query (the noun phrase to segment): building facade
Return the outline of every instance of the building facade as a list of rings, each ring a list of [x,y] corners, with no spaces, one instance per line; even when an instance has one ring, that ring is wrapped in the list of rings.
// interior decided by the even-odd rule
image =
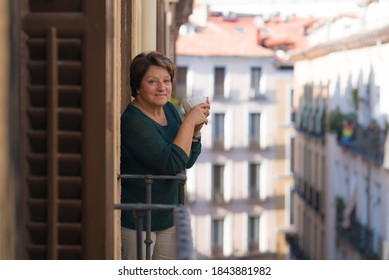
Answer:
[[[389,33],[387,15],[389,1],[361,1],[359,17],[337,17],[318,26],[311,35],[312,47],[291,57],[295,62],[295,104],[297,111],[296,123],[295,156],[295,178],[296,182],[293,199],[293,213],[295,228],[287,237],[295,258],[324,259],[388,259],[389,221],[388,212],[389,208],[388,169],[387,162],[388,154],[387,139],[389,111],[385,105],[388,101],[388,82],[383,78],[389,67],[388,54]],[[340,36],[342,30],[348,30],[347,36]],[[339,32],[327,32],[335,29]]]
[[[204,95],[210,98],[212,116],[202,135],[203,150],[196,165],[188,171],[187,193],[191,214],[194,245],[198,258],[283,259],[288,258],[288,251],[285,241],[284,233],[290,229],[290,215],[285,210],[285,206],[290,204],[290,191],[293,185],[293,169],[292,162],[293,124],[292,104],[293,96],[293,68],[288,64],[279,63],[274,51],[266,48],[257,43],[257,28],[253,18],[224,18],[220,16],[211,16],[206,21],[197,19],[196,23],[207,23],[200,26],[185,25],[184,33],[179,35],[177,43],[177,64],[178,68],[177,97],[181,99],[189,96]]]

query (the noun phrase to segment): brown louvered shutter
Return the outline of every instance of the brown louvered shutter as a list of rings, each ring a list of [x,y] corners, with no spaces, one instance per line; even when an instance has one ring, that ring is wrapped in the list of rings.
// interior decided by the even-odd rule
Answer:
[[[104,134],[106,130],[105,94],[105,14],[104,1],[78,0],[24,0],[22,7],[22,73],[21,102],[23,151],[24,229],[25,259],[60,259],[107,258],[106,229],[105,219],[112,213],[107,214],[105,164],[106,159]]]

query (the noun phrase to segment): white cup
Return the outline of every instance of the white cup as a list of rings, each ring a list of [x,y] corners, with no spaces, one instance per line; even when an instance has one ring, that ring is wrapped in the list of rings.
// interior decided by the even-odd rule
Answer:
[[[182,102],[183,107],[186,113],[190,111],[193,107],[201,103],[206,103],[207,99],[207,97],[205,96],[190,96],[192,97],[185,98]]]

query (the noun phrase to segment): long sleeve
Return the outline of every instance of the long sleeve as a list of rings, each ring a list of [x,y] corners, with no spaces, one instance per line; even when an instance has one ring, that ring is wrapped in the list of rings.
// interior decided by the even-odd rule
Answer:
[[[192,143],[191,153],[189,157],[181,148],[174,144],[172,144],[181,124],[181,119],[173,104],[167,103],[164,107],[165,113],[168,120],[168,126],[162,126],[150,119],[134,106],[130,105],[127,107],[121,118],[121,174],[130,174],[175,175],[193,166],[199,155],[201,150],[201,143]],[[178,185],[176,180],[154,180],[152,187],[152,202],[163,204],[176,204],[178,201]],[[122,203],[135,203],[146,202],[144,183],[142,179],[127,179],[122,181],[122,188],[121,199]],[[165,229],[173,225],[173,214],[169,211],[154,211],[152,214],[152,230],[160,230]],[[134,229],[135,225],[135,219],[129,211],[122,211],[122,226]]]
[[[132,156],[128,158],[137,161],[145,167],[149,171],[155,174],[172,175],[177,174],[184,170],[189,159],[183,150],[170,142],[167,138],[171,138],[171,133],[162,131],[166,128],[159,128],[154,124],[152,120],[142,120],[141,117],[137,118],[134,116],[126,116],[122,121],[122,127],[121,127],[123,135],[122,140],[122,147],[126,153]]]
[[[186,165],[187,170],[188,169],[192,167],[197,160],[201,152],[201,148],[202,146],[200,141],[198,142],[194,142],[192,143],[191,152],[189,159]]]

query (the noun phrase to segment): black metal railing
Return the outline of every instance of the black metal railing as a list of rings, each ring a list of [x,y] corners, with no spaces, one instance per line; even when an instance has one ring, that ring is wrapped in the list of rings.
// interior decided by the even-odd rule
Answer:
[[[374,238],[380,239],[371,229],[366,226],[362,225],[358,220],[354,210],[350,215],[349,219],[350,219],[349,225],[346,228],[343,223],[344,221],[344,210],[346,206],[341,198],[337,198],[336,209],[336,224],[337,234],[343,238],[350,246],[362,256],[366,259],[378,259],[379,255],[379,250],[375,249],[374,242]]]
[[[290,253],[292,258],[298,260],[309,260],[310,258],[305,254],[304,250],[300,247],[299,242],[299,237],[295,234],[286,234],[285,237],[287,242],[289,246]]]
[[[310,112],[308,108],[304,111],[299,108],[295,113],[296,121],[294,122],[296,130],[308,137],[318,140],[324,140],[326,129],[326,124],[325,122],[326,114],[325,110],[321,111],[317,109],[311,112]],[[299,115],[298,121],[297,119],[297,115]]]
[[[144,241],[146,248],[146,259],[151,260],[151,245],[153,242],[151,239],[151,211],[173,211],[176,230],[176,259],[194,259],[194,252],[190,221],[190,217],[188,209],[184,204],[185,200],[185,191],[186,173],[182,173],[175,175],[143,175],[121,174],[117,178],[121,180],[126,179],[141,179],[145,181],[146,203],[125,203],[115,204],[114,208],[124,211],[133,211],[135,217],[136,225],[135,223],[137,238],[137,259],[143,259],[142,240],[142,234],[144,222],[146,223],[146,237]],[[154,180],[177,180],[179,190],[178,205],[164,204],[153,204],[151,200],[152,190],[152,185]]]
[[[371,161],[382,166],[384,157],[384,150],[387,133],[388,132],[377,127],[364,127],[358,124],[353,124],[351,138],[347,138],[342,135],[342,131],[339,131],[337,136],[338,144],[344,148],[352,152],[361,156],[366,159]]]
[[[305,202],[308,205],[318,214],[323,217],[325,215],[324,206],[324,197],[322,193],[322,191],[317,190],[313,185],[309,184],[302,178],[296,175],[295,176],[295,188],[296,192]]]

